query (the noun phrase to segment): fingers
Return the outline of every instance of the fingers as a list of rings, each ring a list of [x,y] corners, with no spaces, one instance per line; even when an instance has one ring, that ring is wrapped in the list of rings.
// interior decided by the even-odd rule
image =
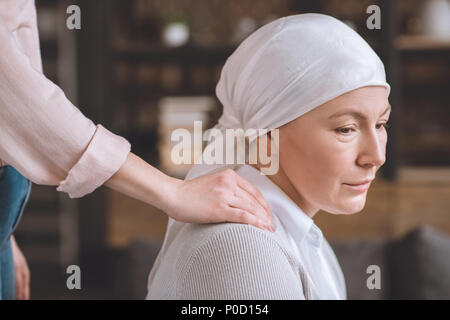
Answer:
[[[22,300],[22,285],[23,287],[22,281],[22,277],[20,273],[16,273],[16,299],[18,300]]]
[[[29,300],[30,298],[30,274],[28,268],[27,269],[24,273],[23,280],[23,299],[25,300]]]
[[[226,213],[227,221],[233,222],[236,223],[240,223],[249,224],[255,226],[264,230],[272,231],[273,233],[273,229],[263,220],[245,210],[237,208],[231,207],[228,208]]]
[[[21,271],[17,272],[16,277],[16,299],[19,300],[28,300],[29,298],[29,277],[26,272],[21,270]]]
[[[238,208],[243,209],[257,216],[268,223],[272,226],[273,222],[272,216],[267,214],[267,210],[263,207],[261,205],[248,191],[238,186],[235,192],[235,197],[239,198],[241,204]]]
[[[272,218],[272,213],[269,205],[264,197],[258,189],[246,180],[237,174],[236,173],[238,186],[250,194],[266,211],[270,218],[271,220]]]
[[[233,194],[227,196],[227,204],[233,208],[242,210],[243,212],[232,211],[234,215],[239,214],[241,215],[237,217],[233,215],[233,222],[237,222],[246,223],[272,231],[274,231],[272,214],[269,205],[259,190],[250,183],[238,175],[235,171],[230,169],[231,170],[225,170],[221,172],[222,181],[229,184],[228,188],[234,190]]]
[[[30,294],[30,273],[27,265],[25,259],[21,257],[17,257],[18,261],[16,266],[15,264],[16,296],[16,300],[29,300]]]
[[[188,180],[183,181],[182,186],[177,186],[176,193],[179,196],[173,197],[179,202],[171,205],[171,210],[165,211],[169,216],[177,221],[195,223],[232,222],[250,224],[265,230],[274,231],[272,215],[269,205],[257,188],[239,176],[235,171],[229,169]]]

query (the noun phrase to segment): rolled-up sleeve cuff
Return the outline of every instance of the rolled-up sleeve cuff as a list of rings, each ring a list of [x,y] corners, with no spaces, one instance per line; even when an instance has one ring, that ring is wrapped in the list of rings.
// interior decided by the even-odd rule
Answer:
[[[79,160],[70,170],[65,180],[60,183],[57,189],[59,191],[68,193],[71,198],[78,198],[90,193],[102,185],[114,175],[120,168],[125,161],[131,149],[130,143],[124,138],[114,134],[106,129],[102,125],[97,125],[95,133],[89,145]]]

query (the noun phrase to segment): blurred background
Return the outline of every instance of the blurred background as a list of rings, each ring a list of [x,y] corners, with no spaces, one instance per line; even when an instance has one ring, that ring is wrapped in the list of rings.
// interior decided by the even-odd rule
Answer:
[[[443,253],[450,257],[450,113],[450,2],[445,0],[315,0],[98,0],[94,1],[36,0],[44,73],[62,88],[68,97],[86,116],[128,139],[132,145],[132,151],[169,175],[183,178],[189,168],[170,163],[170,134],[174,128],[183,127],[192,130],[194,120],[202,120],[205,129],[213,126],[221,114],[221,107],[215,96],[215,88],[224,62],[243,39],[262,25],[283,16],[300,13],[319,12],[334,16],[355,29],[377,52],[385,64],[388,80],[392,87],[390,100],[393,110],[390,121],[387,161],[369,191],[365,209],[360,213],[349,216],[340,216],[319,212],[314,219],[330,243],[336,244],[336,253],[344,269],[349,288],[350,298],[380,298],[393,297],[405,287],[376,295],[362,291],[351,284],[353,274],[359,273],[359,286],[365,286],[365,270],[353,270],[349,260],[362,258],[367,265],[374,259],[387,268],[398,259],[408,263],[407,268],[421,272],[424,258],[414,252],[428,253],[436,249],[436,258],[425,262],[436,264],[442,263]],[[31,271],[31,299],[144,299],[147,276],[166,230],[167,216],[154,208],[103,187],[83,199],[72,200],[50,187],[34,185],[28,206],[16,233],[17,240],[27,258]],[[82,290],[68,290],[66,286],[66,267],[72,264],[80,265],[82,274]],[[66,29],[67,7],[75,3],[81,8],[81,30]],[[403,244],[412,255],[390,257],[388,248],[378,244],[413,237]],[[365,10],[374,3],[381,8],[381,29],[368,30],[366,22],[370,14]],[[449,285],[449,261],[443,267],[438,282]],[[450,297],[449,286],[437,291],[437,297]],[[424,238],[433,243],[429,247],[423,245]],[[411,240],[420,248],[412,249]],[[425,282],[433,281],[424,274]],[[348,246],[360,242],[360,247]]]

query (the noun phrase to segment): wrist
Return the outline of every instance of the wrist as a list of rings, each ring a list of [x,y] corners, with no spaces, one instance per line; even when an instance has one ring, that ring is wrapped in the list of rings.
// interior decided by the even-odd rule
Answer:
[[[177,199],[177,193],[183,181],[164,174],[162,177],[160,182],[155,189],[157,193],[155,197],[158,201],[154,204],[161,210],[166,213],[171,212],[172,207],[174,203],[174,199]]]
[[[126,161],[119,170],[105,185],[121,193],[151,205],[165,212],[172,212],[172,206],[175,200],[178,196],[178,191],[183,181],[169,176],[160,171],[132,153],[131,152]]]

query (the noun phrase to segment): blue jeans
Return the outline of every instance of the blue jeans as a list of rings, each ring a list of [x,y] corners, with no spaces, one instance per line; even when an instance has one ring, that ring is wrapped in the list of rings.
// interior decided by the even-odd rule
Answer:
[[[10,166],[0,167],[0,299],[11,300],[15,299],[15,276],[13,259],[11,245],[11,236],[18,224],[20,220],[31,190],[31,182],[20,174],[17,170]]]

